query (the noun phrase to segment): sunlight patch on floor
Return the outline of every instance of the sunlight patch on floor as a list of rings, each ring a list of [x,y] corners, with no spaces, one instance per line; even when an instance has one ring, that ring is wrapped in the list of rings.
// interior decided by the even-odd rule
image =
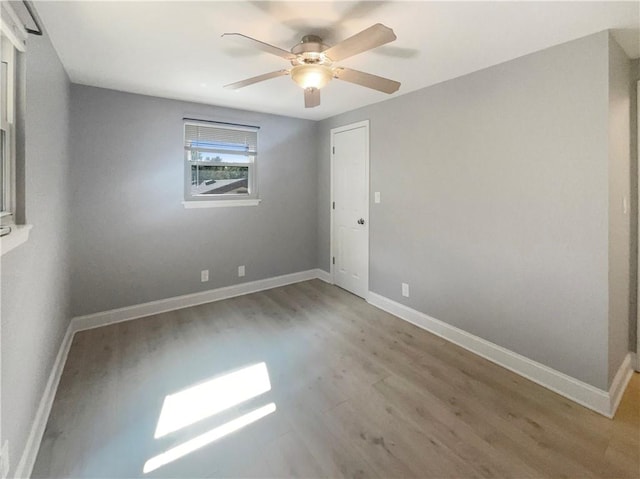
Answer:
[[[264,406],[244,415],[230,421],[203,434],[196,437],[148,460],[144,465],[143,472],[146,474],[195,451],[262,418],[276,411],[276,406],[273,402]]]
[[[265,363],[263,362],[218,377],[176,393],[166,396],[157,425],[154,437],[159,438],[190,425],[200,421],[266,392],[271,389],[268,371]]]

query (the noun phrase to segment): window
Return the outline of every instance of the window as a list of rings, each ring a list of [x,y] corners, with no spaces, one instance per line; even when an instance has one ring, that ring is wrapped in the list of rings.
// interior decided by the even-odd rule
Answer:
[[[256,173],[258,128],[256,127],[197,121],[185,121],[184,128],[185,172],[185,207],[253,205],[258,204]]]
[[[0,7],[0,254],[4,254],[27,241],[31,225],[21,224],[16,226],[16,161],[23,162],[25,157],[16,158],[16,151],[24,151],[24,147],[18,150],[16,141],[23,141],[24,132],[15,130],[22,128],[23,122],[18,121],[20,117],[20,106],[18,99],[23,98],[25,85],[24,64],[24,56],[26,48],[27,31],[11,4],[19,5],[18,2],[6,2],[2,1]]]
[[[1,58],[1,76],[0,80],[1,90],[0,137],[0,219],[2,226],[13,222],[15,190],[15,184],[14,179],[15,171],[15,121],[16,99],[16,48],[3,34],[0,38]]]

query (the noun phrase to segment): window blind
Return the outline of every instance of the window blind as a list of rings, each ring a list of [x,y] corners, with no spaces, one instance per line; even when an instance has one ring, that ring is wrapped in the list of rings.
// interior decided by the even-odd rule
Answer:
[[[213,123],[209,124],[193,123],[185,123],[185,128],[184,143],[185,150],[232,154],[253,155],[257,155],[257,128]]]

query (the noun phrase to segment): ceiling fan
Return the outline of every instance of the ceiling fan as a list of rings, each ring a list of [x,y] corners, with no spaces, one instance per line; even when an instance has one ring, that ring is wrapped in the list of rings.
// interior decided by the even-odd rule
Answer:
[[[392,29],[378,23],[331,47],[324,44],[321,38],[315,35],[306,35],[290,52],[239,33],[224,33],[222,37],[229,36],[237,41],[288,60],[293,67],[264,74],[224,86],[229,89],[237,89],[280,76],[290,75],[294,82],[304,89],[305,108],[311,108],[320,105],[320,91],[331,79],[335,78],[389,94],[398,90],[400,86],[399,82],[367,73],[335,65],[334,63],[393,41],[397,38]]]

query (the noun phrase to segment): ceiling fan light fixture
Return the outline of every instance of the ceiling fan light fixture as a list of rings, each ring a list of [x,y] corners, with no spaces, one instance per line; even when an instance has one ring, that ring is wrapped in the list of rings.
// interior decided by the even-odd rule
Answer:
[[[309,64],[295,66],[291,71],[291,78],[303,89],[311,88],[322,89],[333,77],[333,73],[330,67],[323,65]]]

